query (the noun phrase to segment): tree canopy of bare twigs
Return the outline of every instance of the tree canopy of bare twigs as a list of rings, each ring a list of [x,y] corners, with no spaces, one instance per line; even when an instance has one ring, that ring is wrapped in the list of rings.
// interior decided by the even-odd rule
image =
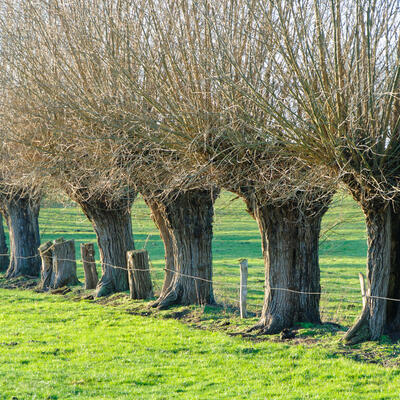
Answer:
[[[268,3],[257,1],[247,3],[254,15],[261,15],[261,22],[251,34],[265,51],[259,51],[260,58],[251,58],[252,70],[266,72],[255,85],[238,57],[231,50],[229,42],[223,35],[219,35],[218,50],[242,79],[237,82],[221,72],[218,77],[264,112],[269,122],[265,129],[267,139],[272,137],[311,166],[327,169],[331,175],[340,178],[363,209],[366,216],[368,235],[368,271],[369,297],[360,319],[348,333],[345,339],[352,341],[378,338],[385,329],[399,329],[397,305],[377,297],[399,297],[399,288],[397,275],[398,261],[396,249],[398,245],[397,228],[399,223],[398,212],[400,138],[400,14],[398,1],[392,0],[379,1],[367,0],[326,2],[315,0],[280,0]],[[242,119],[259,128],[259,121],[243,108]],[[219,32],[218,21],[209,18],[212,29]]]

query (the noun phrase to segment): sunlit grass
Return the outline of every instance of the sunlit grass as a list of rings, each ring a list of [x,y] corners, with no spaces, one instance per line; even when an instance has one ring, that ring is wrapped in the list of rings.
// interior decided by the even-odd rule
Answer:
[[[197,319],[183,323],[170,318],[179,308],[151,317],[134,316],[128,313],[141,303],[134,303],[125,297],[116,301],[113,306],[74,301],[74,297],[53,296],[25,291],[0,290],[0,399],[117,399],[366,399],[398,399],[399,372],[397,368],[400,348],[385,341],[365,344],[349,351],[339,342],[344,330],[304,324],[298,332],[298,342],[286,343],[271,341],[256,342],[229,336],[218,327],[219,321],[231,321],[225,332],[235,332],[256,322],[263,298],[263,266],[257,225],[246,212],[243,202],[226,193],[217,201],[214,231],[214,274],[216,299],[223,307],[192,308]],[[360,310],[361,301],[357,272],[365,270],[365,228],[361,211],[351,199],[338,197],[324,219],[320,253],[322,289],[321,311],[324,321],[332,321],[349,326]],[[42,208],[40,220],[42,242],[60,237],[76,239],[77,256],[80,242],[95,242],[95,236],[89,224],[77,207],[64,208]],[[162,281],[164,256],[163,246],[144,202],[140,198],[133,208],[133,227],[137,249],[146,245],[151,257],[155,285],[158,289]],[[240,258],[249,258],[249,307],[254,316],[244,321],[239,319],[235,307],[238,296]],[[83,277],[82,266],[78,263],[79,278]],[[388,367],[367,363],[371,359]]]

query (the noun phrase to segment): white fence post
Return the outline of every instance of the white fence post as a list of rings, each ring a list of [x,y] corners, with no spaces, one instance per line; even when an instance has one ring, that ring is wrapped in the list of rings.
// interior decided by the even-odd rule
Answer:
[[[244,259],[240,261],[240,314],[241,318],[246,318],[247,316],[247,291],[248,269],[248,259]]]

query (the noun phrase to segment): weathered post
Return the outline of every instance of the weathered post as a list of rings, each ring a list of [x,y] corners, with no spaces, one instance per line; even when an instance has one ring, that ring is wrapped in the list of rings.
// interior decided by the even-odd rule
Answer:
[[[53,244],[50,240],[39,247],[38,250],[42,261],[41,270],[41,282],[40,286],[42,290],[49,289],[51,285],[51,281],[53,273],[53,255],[52,250]]]
[[[243,258],[240,262],[240,314],[241,318],[246,318],[247,316],[247,291],[248,269],[248,260]]]
[[[127,260],[130,294],[130,299],[147,299],[153,297],[153,290],[149,266],[149,262],[148,253],[146,250],[136,250],[132,251],[127,251]]]
[[[95,251],[93,243],[81,243],[80,247],[83,266],[85,278],[85,289],[95,289],[97,285],[98,281],[98,275],[96,267],[95,258]]]
[[[75,247],[74,240],[70,240],[66,241],[62,238],[61,238],[54,241],[53,248],[53,266],[54,280],[52,279],[51,289],[55,289],[60,288],[64,286],[71,285],[75,285],[79,284],[76,272],[76,264]]]

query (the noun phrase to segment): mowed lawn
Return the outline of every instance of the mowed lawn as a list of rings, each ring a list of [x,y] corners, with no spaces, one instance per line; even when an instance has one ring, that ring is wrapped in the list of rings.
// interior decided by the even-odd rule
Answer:
[[[230,336],[215,328],[201,330],[173,319],[137,316],[127,313],[128,300],[116,306],[96,304],[85,300],[75,301],[70,297],[36,293],[26,290],[2,290],[0,296],[0,399],[321,399],[400,399],[399,347],[384,337],[380,342],[370,343],[348,349],[339,342],[344,330],[303,325],[294,341],[280,341],[277,336],[265,342]],[[361,300],[357,273],[365,270],[365,228],[361,211],[349,198],[337,196],[324,220],[321,244],[322,311],[324,321],[338,322],[344,327],[349,326],[360,309]],[[254,323],[261,308],[263,293],[263,270],[257,225],[246,212],[242,201],[229,194],[223,194],[216,206],[214,253],[216,299],[222,306],[221,313],[234,324],[240,325],[234,306],[238,298],[239,258],[249,258],[249,306],[254,315],[246,324]],[[77,243],[95,241],[91,227],[76,207],[64,208],[43,208],[40,221],[43,242],[60,236],[76,239]],[[161,285],[163,272],[163,247],[145,204],[139,199],[132,210],[136,248],[146,246],[150,253],[156,289]],[[210,310],[199,307],[199,313],[207,314]],[[79,276],[84,275],[79,264]]]

